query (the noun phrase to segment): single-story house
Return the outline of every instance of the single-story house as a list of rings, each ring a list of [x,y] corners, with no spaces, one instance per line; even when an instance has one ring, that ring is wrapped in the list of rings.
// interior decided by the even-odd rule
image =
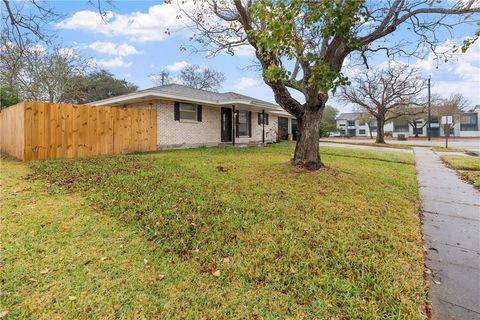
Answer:
[[[248,96],[232,92],[220,93],[197,89],[177,84],[168,84],[89,103],[98,106],[104,105],[131,108],[155,108],[157,112],[157,148],[162,149],[205,146],[234,145],[259,145],[274,142],[278,139],[287,139],[288,135],[296,130],[296,120],[277,105]]]

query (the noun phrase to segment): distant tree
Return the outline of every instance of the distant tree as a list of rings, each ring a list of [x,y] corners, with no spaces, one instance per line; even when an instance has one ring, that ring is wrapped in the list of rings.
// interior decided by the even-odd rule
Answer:
[[[102,69],[103,70],[94,71],[84,75],[77,76],[75,79],[71,81],[64,98],[64,102],[78,103],[82,104],[96,101],[128,93],[135,92],[138,88],[137,86],[123,79],[116,79],[112,73]]]
[[[325,110],[324,108],[322,119],[320,125],[320,136],[323,137],[328,136],[329,133],[335,131],[336,129],[336,117],[339,112],[337,109],[329,105],[326,105]]]
[[[21,100],[18,95],[18,93],[14,87],[10,85],[4,85],[0,86],[0,109],[13,105],[21,101]]]
[[[220,72],[207,68],[202,68],[196,65],[189,65],[184,68],[180,71],[179,80],[181,84],[192,87],[197,89],[214,91],[217,92],[226,78],[224,73]]]
[[[459,122],[463,112],[465,111],[469,104],[469,102],[463,95],[459,94],[452,94],[449,98],[445,99],[439,101],[433,106],[435,114],[439,117],[446,116],[452,116],[452,121],[447,124],[442,124],[444,131],[445,135],[448,137],[452,128]]]
[[[352,85],[343,87],[341,91],[341,99],[347,102],[352,103],[372,115],[377,120],[377,130],[376,143],[385,143],[384,136],[384,126],[386,122],[399,118],[403,116],[421,114],[422,112],[412,106],[421,106],[420,94],[425,88],[425,80],[421,78],[417,70],[411,69],[405,65],[397,65],[385,69],[379,68],[359,73],[358,75],[351,77]]]
[[[64,102],[68,93],[67,91],[72,87],[72,83],[80,76],[84,75],[90,68],[88,61],[83,59],[72,49],[60,48],[56,48],[49,50],[40,45],[33,45],[27,48],[22,48],[12,43],[10,44],[2,45],[0,59],[0,84],[14,87],[22,100],[31,100],[53,102]]]
[[[422,113],[417,114],[413,114],[404,116],[405,121],[413,128],[414,133],[415,137],[419,138],[419,129],[423,129],[428,123],[428,118],[426,112],[425,114],[426,108],[422,108],[418,111]],[[421,125],[417,122],[420,120],[424,120],[423,121]]]

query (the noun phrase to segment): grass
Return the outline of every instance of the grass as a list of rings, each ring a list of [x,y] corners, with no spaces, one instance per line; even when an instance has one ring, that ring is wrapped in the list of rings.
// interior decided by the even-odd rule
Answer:
[[[442,160],[449,166],[453,169],[457,170],[461,175],[463,179],[471,183],[478,189],[480,189],[480,158],[478,157],[457,156],[453,156],[442,156]]]
[[[367,146],[378,147],[393,148],[398,149],[411,150],[412,146],[405,144],[396,144],[392,143],[378,144],[373,142],[371,143],[361,142],[357,142],[354,140],[347,141],[343,141],[333,140],[328,139],[326,140],[320,140],[320,142],[336,143],[341,144],[351,144]]]
[[[423,272],[423,254],[418,213],[419,203],[412,155],[336,148],[322,148],[322,159],[329,167],[316,172],[306,172],[287,164],[293,150],[293,144],[284,143],[264,148],[210,148],[71,160],[32,162],[29,169],[19,163],[3,161],[2,181],[5,194],[2,211],[2,281],[2,309],[7,309],[12,318],[88,318],[237,319],[277,319],[356,318],[423,319],[426,294]]]
[[[465,149],[461,148],[457,148],[449,147],[447,148],[438,146],[435,146],[431,147],[432,152],[433,151],[442,152],[465,152]]]

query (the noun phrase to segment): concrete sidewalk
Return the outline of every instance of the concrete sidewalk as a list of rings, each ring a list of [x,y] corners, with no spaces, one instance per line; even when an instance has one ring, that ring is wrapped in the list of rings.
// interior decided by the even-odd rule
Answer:
[[[429,286],[429,297],[432,304],[432,320],[455,319],[480,319],[480,194],[473,186],[462,181],[455,172],[444,165],[436,154],[427,148],[414,147],[414,151],[419,188],[422,206],[423,231],[426,254],[426,264],[431,273],[428,274]]]

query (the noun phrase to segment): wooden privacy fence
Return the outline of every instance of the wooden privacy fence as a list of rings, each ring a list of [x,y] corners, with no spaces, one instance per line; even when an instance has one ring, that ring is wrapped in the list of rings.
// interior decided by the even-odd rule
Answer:
[[[36,102],[22,102],[0,111],[0,150],[24,161],[48,159],[81,157],[122,153],[152,151],[156,150],[157,140],[157,122],[156,109],[138,108],[126,108],[103,106],[94,106]]]

